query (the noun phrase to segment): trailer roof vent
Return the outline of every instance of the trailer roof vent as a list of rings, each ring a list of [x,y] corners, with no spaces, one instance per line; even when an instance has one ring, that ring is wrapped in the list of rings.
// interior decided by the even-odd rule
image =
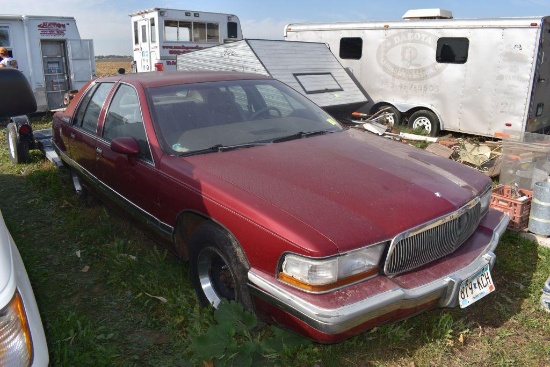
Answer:
[[[426,19],[453,19],[452,11],[437,8],[435,9],[418,9],[408,10],[401,18],[405,20]]]

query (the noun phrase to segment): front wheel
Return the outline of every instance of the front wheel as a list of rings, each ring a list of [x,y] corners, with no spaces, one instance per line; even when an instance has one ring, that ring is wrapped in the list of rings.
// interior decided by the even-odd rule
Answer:
[[[9,123],[7,126],[7,136],[10,159],[15,164],[27,162],[29,158],[29,143],[26,141],[20,141],[19,136],[17,132],[17,125],[14,123]]]
[[[413,113],[408,120],[408,126],[413,129],[419,129],[423,130],[430,136],[434,137],[438,135],[440,127],[439,120],[436,115],[432,112],[428,110],[420,110]]]
[[[396,127],[402,123],[402,115],[400,111],[396,108],[390,105],[382,105],[376,109],[374,113],[377,114],[379,113],[386,116],[386,120],[389,126]]]
[[[253,305],[247,282],[247,276],[249,265],[243,252],[235,238],[213,222],[204,222],[195,232],[192,236],[190,250],[190,273],[195,290],[202,305],[212,305],[216,309],[223,299],[239,302],[247,311],[253,311]]]

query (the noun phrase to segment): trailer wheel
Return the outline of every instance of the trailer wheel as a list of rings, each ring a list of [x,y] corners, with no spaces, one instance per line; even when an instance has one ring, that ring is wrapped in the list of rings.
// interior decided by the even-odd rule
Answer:
[[[438,135],[440,127],[439,121],[436,115],[432,112],[428,110],[419,110],[411,115],[408,121],[408,126],[413,129],[421,129],[426,131],[428,135],[434,137]]]
[[[396,108],[390,105],[382,105],[375,109],[374,114],[378,114],[379,112],[382,114],[386,114],[386,119],[389,125],[392,126],[397,126],[401,124],[402,122],[402,115],[400,111]]]
[[[9,123],[7,127],[7,136],[10,159],[15,164],[27,162],[29,158],[29,142],[25,141],[20,141],[19,136],[17,132],[17,127],[15,123]]]

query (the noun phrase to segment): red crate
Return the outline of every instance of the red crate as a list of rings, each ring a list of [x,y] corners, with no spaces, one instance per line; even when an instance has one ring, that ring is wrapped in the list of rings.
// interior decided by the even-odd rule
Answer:
[[[507,228],[513,231],[520,231],[528,227],[528,224],[532,199],[532,190],[518,189],[520,196],[527,196],[528,198],[524,200],[512,199],[512,186],[500,185],[493,189],[490,207],[503,212],[508,213],[510,217],[510,221]]]

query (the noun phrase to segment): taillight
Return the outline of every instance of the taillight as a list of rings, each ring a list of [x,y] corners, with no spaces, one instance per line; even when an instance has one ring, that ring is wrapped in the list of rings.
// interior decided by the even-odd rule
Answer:
[[[19,134],[22,135],[26,135],[31,133],[31,127],[29,125],[25,124],[24,124],[19,127]]]
[[[154,66],[155,66],[155,70],[158,71],[164,71],[164,64],[162,63],[155,63]]]

